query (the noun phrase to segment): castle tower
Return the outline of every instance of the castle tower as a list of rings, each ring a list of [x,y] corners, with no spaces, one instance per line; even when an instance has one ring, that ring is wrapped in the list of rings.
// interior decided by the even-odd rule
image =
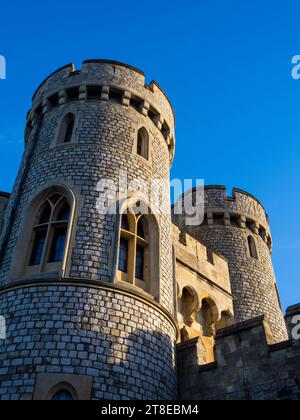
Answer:
[[[151,190],[153,180],[163,182],[169,190],[170,165],[174,154],[174,114],[168,98],[154,81],[148,87],[142,72],[133,67],[112,61],[90,60],[84,62],[81,70],[75,71],[73,65],[68,65],[51,74],[40,86],[33,97],[32,107],[28,114],[23,161],[7,208],[0,249],[0,315],[6,317],[7,339],[0,342],[0,398],[27,399],[174,399],[176,395],[175,347],[177,330],[174,318],[174,297],[171,223],[168,197],[164,208],[152,209]],[[126,193],[126,178],[131,187],[129,197]],[[114,204],[117,212],[110,211]]]
[[[205,216],[204,223],[200,226],[191,228],[194,234],[210,248],[217,251],[228,260],[231,280],[231,285],[234,298],[235,320],[241,322],[264,314],[271,329],[274,340],[279,342],[287,339],[287,332],[279,300],[276,282],[271,258],[272,242],[268,217],[264,208],[258,200],[246,192],[237,189],[233,190],[233,197],[229,197],[224,186],[207,186],[204,193],[205,201]]]

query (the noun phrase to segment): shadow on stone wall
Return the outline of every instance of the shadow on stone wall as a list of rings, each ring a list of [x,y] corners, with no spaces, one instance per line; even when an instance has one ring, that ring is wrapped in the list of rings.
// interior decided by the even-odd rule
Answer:
[[[175,358],[175,327],[160,313],[140,302],[136,306],[131,302],[131,298],[121,301],[121,293],[115,299],[115,294],[93,290],[88,291],[84,288],[51,288],[46,287],[35,287],[25,293],[11,294],[0,301],[0,312],[4,314],[7,321],[7,339],[0,342],[0,399],[33,399],[37,375],[41,373],[86,375],[93,378],[92,399],[105,399],[171,400],[177,398],[177,390]]]

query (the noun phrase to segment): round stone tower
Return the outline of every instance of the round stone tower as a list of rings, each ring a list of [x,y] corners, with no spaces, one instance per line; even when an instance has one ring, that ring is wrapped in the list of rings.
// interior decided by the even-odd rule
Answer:
[[[245,321],[260,315],[264,314],[273,334],[274,340],[279,342],[287,339],[286,327],[279,300],[276,282],[271,258],[272,242],[268,217],[264,208],[258,200],[246,192],[234,188],[232,197],[228,196],[225,186],[207,186],[204,193],[205,203],[205,217],[203,225],[192,228],[193,232],[209,247],[219,252],[228,260],[233,294],[234,298],[235,318],[237,322]]]
[[[75,70],[73,65],[68,65],[51,74],[40,86],[33,97],[32,107],[28,114],[25,136],[25,150],[20,170],[7,209],[0,245],[0,314],[6,321],[6,340],[0,340],[0,399],[174,399],[176,395],[175,346],[177,330],[174,318],[174,297],[171,226],[169,197],[162,197],[164,206],[152,208],[152,183],[159,181],[169,191],[170,167],[174,153],[174,116],[171,104],[162,89],[154,82],[146,86],[144,74],[136,68],[117,62],[102,60],[87,60],[81,70]],[[126,184],[131,185],[126,195]]]

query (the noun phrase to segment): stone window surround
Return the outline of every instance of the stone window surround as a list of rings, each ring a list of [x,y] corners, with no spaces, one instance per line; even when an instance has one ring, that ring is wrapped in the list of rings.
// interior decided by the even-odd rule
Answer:
[[[63,228],[67,234],[69,227],[69,220],[58,220],[57,217],[60,211],[65,204],[70,205],[65,195],[57,194],[59,197],[55,202],[52,200],[53,194],[50,194],[45,201],[40,203],[40,205],[36,208],[34,221],[32,229],[32,235],[28,249],[29,252],[27,261],[28,263],[25,269],[26,273],[31,273],[55,271],[59,270],[62,262],[54,262],[50,263],[49,260],[56,230]],[[37,234],[42,228],[46,233],[45,238],[45,242],[43,246],[43,251],[39,263],[31,265],[30,262],[34,250]],[[46,204],[50,209],[49,219],[46,223],[39,220],[44,211]],[[56,225],[59,223],[60,227]]]
[[[247,244],[247,251],[249,258],[250,258],[255,261],[259,261],[259,255],[258,248],[256,240],[253,235],[249,234],[251,235],[247,235],[247,240],[246,238]]]
[[[54,139],[52,141],[50,145],[50,149],[57,147],[63,147],[67,146],[71,144],[75,144],[79,142],[79,138],[78,129],[80,118],[80,113],[75,105],[71,103],[66,106],[62,115],[58,120],[58,122],[56,128]],[[66,119],[69,115],[73,115],[75,123],[74,124],[72,138],[71,142],[67,143],[62,142],[63,128]]]
[[[127,199],[123,199],[119,200],[118,205],[119,212],[117,218],[117,245],[115,249],[114,265],[113,270],[115,273],[114,277],[116,283],[123,283],[138,290],[141,289],[148,294],[158,302],[160,301],[160,232],[159,223],[155,215],[151,213],[151,211],[145,199],[141,198],[139,194],[135,194]],[[149,214],[145,215],[147,225],[148,237],[147,239],[149,244],[148,249],[148,256],[145,257],[149,260],[147,271],[145,273],[145,281],[143,282],[133,279],[135,259],[135,256],[128,261],[131,261],[128,268],[128,273],[132,274],[130,278],[126,274],[121,272],[118,270],[119,256],[119,251],[121,236],[121,225],[122,215],[128,211],[134,215],[133,209],[139,201],[143,207],[144,204],[149,211]]]
[[[137,215],[128,207],[126,217],[127,215],[129,226],[129,230],[124,230],[121,226],[120,241],[122,238],[128,241],[127,272],[122,272],[118,270],[117,275],[117,280],[129,283],[134,285],[146,291],[149,290],[149,269],[150,271],[149,262],[149,255],[150,245],[148,241],[149,235],[149,229],[147,221],[143,221],[143,227],[145,234],[145,238],[140,238],[138,235],[137,229],[143,215]],[[136,265],[136,258],[137,247],[139,242],[143,244],[144,254],[143,280],[138,279],[135,275]],[[148,216],[144,216],[146,220]],[[125,214],[123,212],[122,218]]]
[[[143,165],[148,165],[152,167],[152,159],[153,139],[154,135],[151,130],[148,129],[141,119],[141,121],[139,121],[134,134],[134,138],[132,150],[132,154],[136,156],[137,158],[141,160]],[[147,158],[141,155],[138,155],[137,151],[138,145],[138,138],[139,132],[143,129],[147,132],[148,138],[148,143],[147,148],[148,146],[147,154]]]
[[[76,219],[79,209],[81,201],[76,200],[74,192],[70,188],[59,182],[55,182],[55,184],[50,184],[42,186],[38,192],[33,196],[29,200],[24,213],[21,224],[20,231],[13,256],[9,277],[9,282],[13,282],[36,276],[39,278],[53,276],[60,278],[67,276],[69,274],[71,261],[71,251],[73,247],[74,235],[74,220]],[[66,240],[64,259],[62,263],[55,264],[55,266],[51,272],[43,271],[45,272],[31,273],[28,272],[28,264],[32,247],[30,245],[32,238],[32,230],[36,216],[36,211],[49,196],[49,195],[56,193],[63,195],[66,199],[70,207],[70,216]],[[24,254],[24,248],[28,250]]]
[[[73,400],[91,400],[92,383],[93,381],[91,377],[82,375],[64,374],[60,374],[45,373],[37,375],[36,385],[33,399],[43,401],[50,400],[54,397],[56,393],[63,389],[67,390],[72,396]]]
[[[150,146],[150,141],[149,134],[146,128],[141,126],[138,130],[136,138],[136,146],[135,148],[137,155],[144,159],[148,161],[150,156],[149,150]],[[139,144],[140,139],[141,140],[141,144],[139,146]],[[141,149],[139,152],[139,147],[141,147]]]

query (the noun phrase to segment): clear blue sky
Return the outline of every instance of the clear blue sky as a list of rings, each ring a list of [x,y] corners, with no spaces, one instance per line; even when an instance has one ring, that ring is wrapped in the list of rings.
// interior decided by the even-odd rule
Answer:
[[[121,1],[53,1],[39,2],[4,2],[1,6],[0,53],[7,58],[7,81],[0,80],[0,190],[11,191],[23,149],[23,130],[26,112],[30,107],[30,99],[37,86],[48,74],[65,64],[73,61],[79,68],[83,59],[92,58],[108,58],[126,62],[144,70],[149,81],[155,78],[169,94],[177,114],[177,152],[171,176],[185,178],[204,178],[207,184],[225,184],[230,188],[237,186],[254,194],[265,204],[270,216],[274,240],[274,262],[284,307],[300,301],[300,226],[299,219],[300,197],[299,191],[300,141],[300,82],[291,78],[291,57],[300,53],[300,0],[214,0],[183,0]]]

